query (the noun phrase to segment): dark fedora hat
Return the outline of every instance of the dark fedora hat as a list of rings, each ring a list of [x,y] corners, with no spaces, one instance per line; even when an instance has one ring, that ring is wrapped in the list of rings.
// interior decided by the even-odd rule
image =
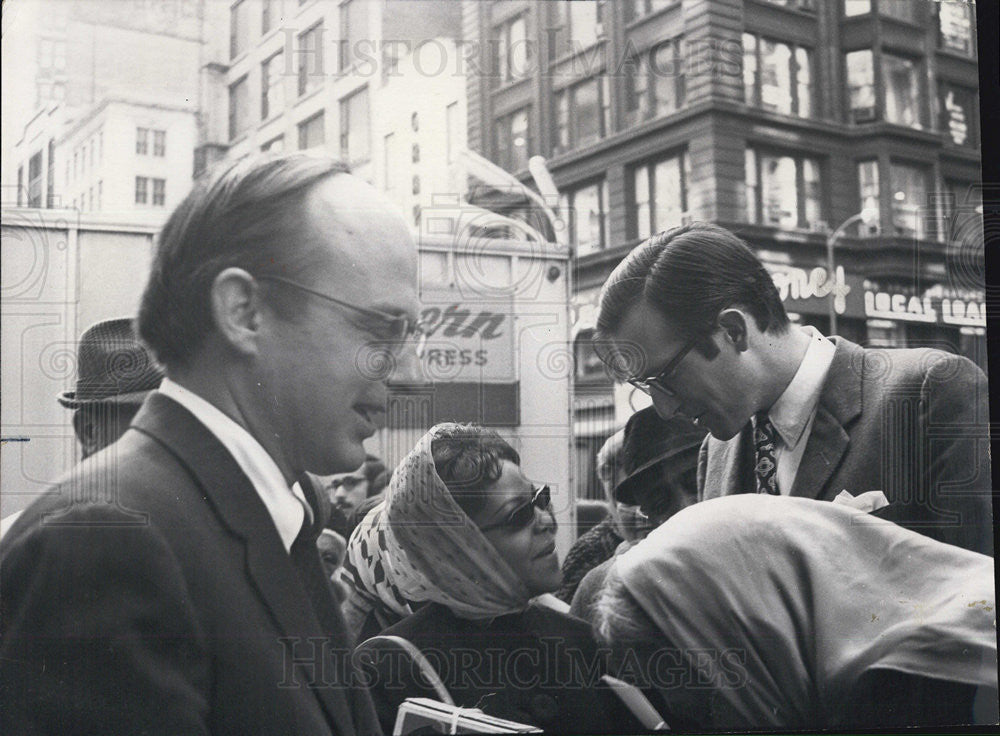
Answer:
[[[696,467],[698,451],[707,432],[701,429],[685,417],[675,416],[668,420],[661,419],[652,406],[634,413],[626,423],[622,453],[623,470],[626,476],[615,489],[615,499],[621,503],[636,504],[635,491],[645,483],[655,480],[659,466],[672,459],[678,462],[690,462],[692,467]]]
[[[77,381],[75,390],[62,392],[57,398],[60,404],[70,410],[98,403],[140,403],[149,392],[158,388],[165,374],[149,352],[139,341],[131,319],[121,318],[98,322],[88,328],[81,336],[77,354]]]

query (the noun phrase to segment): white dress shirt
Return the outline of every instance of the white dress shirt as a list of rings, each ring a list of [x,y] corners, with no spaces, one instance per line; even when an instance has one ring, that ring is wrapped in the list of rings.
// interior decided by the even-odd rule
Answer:
[[[289,487],[275,461],[252,435],[211,403],[165,377],[159,388],[160,393],[179,403],[196,417],[224,446],[250,481],[270,515],[286,550],[289,551],[306,518],[312,519],[312,511],[298,483]]]
[[[783,495],[790,495],[812,428],[823,386],[835,353],[835,345],[811,326],[799,327],[811,336],[810,343],[797,371],[792,380],[767,413],[776,431],[775,443],[776,479],[779,492]]]

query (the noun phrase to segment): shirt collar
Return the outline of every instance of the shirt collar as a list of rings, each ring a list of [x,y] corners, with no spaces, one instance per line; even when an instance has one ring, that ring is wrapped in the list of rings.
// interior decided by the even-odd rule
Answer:
[[[799,328],[811,336],[807,350],[797,371],[792,380],[768,412],[768,416],[786,447],[793,448],[798,444],[819,400],[824,383],[835,353],[835,345],[810,325]]]
[[[165,377],[159,388],[160,393],[174,400],[188,410],[217,438],[231,455],[250,481],[267,509],[273,521],[286,550],[290,551],[292,544],[298,535],[307,516],[312,522],[312,511],[298,483],[289,487],[275,461],[251,434],[210,402]]]

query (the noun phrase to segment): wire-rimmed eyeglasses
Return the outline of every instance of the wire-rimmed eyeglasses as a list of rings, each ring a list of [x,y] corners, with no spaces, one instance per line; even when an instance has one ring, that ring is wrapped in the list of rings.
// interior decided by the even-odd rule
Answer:
[[[397,315],[373,309],[357,306],[348,302],[341,300],[282,276],[266,274],[254,277],[258,280],[278,282],[300,290],[357,313],[367,318],[379,321],[387,326],[385,339],[392,344],[394,349],[400,349],[407,341],[413,341],[418,356],[422,356],[427,337],[424,322],[420,319],[414,319],[406,315]]]

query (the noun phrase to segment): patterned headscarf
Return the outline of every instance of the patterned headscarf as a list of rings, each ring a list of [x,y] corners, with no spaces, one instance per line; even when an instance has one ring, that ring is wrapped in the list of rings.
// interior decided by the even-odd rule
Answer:
[[[350,591],[345,612],[357,635],[363,621],[351,621],[353,611],[365,613],[373,610],[385,626],[414,613],[411,607],[396,585],[394,575],[386,560],[387,542],[387,524],[383,501],[372,508],[355,529],[349,541],[341,579]]]
[[[449,608],[455,615],[470,619],[486,619],[524,610],[529,604],[530,594],[524,584],[456,502],[436,471],[431,449],[435,434],[433,427],[405,457],[394,473],[386,494],[385,511],[388,522],[385,556],[397,589],[407,599],[414,601],[435,601]]]

